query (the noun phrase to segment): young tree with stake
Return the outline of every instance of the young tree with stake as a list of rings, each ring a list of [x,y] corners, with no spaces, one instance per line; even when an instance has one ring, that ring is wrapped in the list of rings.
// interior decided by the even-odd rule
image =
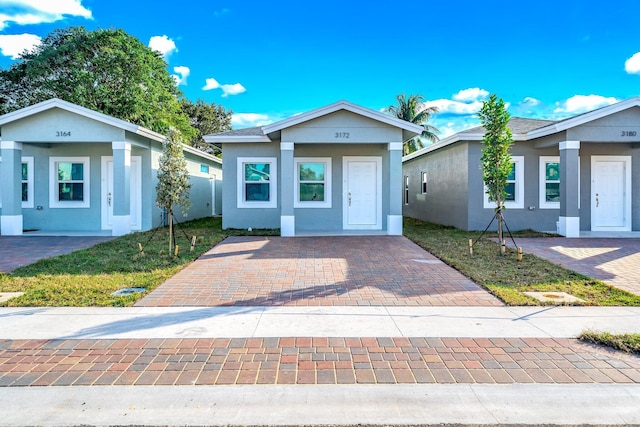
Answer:
[[[189,198],[189,193],[191,186],[185,158],[181,141],[182,137],[179,131],[174,128],[170,128],[163,146],[163,153],[159,160],[158,181],[156,188],[156,204],[161,208],[167,210],[169,217],[169,254],[172,254],[173,234],[173,223],[174,207],[180,206],[184,217],[191,204]]]
[[[481,159],[483,178],[488,196],[490,201],[495,202],[495,210],[498,223],[498,236],[501,247],[501,253],[503,253],[503,211],[507,193],[505,189],[508,179],[513,167],[509,150],[513,142],[511,131],[507,126],[510,118],[503,100],[498,98],[496,94],[492,94],[488,100],[484,102],[478,115],[486,131],[483,137],[483,146]]]

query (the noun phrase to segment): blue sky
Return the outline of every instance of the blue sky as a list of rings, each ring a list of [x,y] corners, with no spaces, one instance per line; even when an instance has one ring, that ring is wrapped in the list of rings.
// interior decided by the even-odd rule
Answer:
[[[180,88],[191,101],[202,98],[234,110],[234,128],[265,124],[344,99],[379,111],[393,103],[397,93],[422,94],[428,103],[441,109],[431,123],[441,130],[441,138],[479,123],[476,116],[483,99],[495,92],[507,102],[512,116],[559,119],[640,95],[640,34],[636,17],[640,16],[639,0],[616,1],[572,0],[524,2],[486,1],[370,1],[326,0],[319,2],[234,0],[188,0],[181,2],[145,0],[0,0],[0,66],[7,68],[22,49],[31,46],[55,28],[81,25],[90,28],[121,28],[164,54],[170,72],[176,75]]]

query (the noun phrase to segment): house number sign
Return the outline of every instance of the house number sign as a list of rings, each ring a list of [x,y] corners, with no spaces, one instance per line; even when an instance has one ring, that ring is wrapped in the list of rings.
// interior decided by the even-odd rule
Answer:
[[[335,139],[349,139],[350,137],[350,133],[348,132],[335,132]]]
[[[56,137],[70,137],[71,135],[71,131],[56,131]]]
[[[624,137],[634,137],[638,134],[637,133],[636,131],[632,131],[624,130],[622,131],[621,132],[621,136]]]

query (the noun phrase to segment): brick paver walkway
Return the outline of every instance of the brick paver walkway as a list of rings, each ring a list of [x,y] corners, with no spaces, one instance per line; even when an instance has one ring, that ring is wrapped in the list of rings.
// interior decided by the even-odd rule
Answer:
[[[503,304],[466,277],[442,262],[403,236],[341,236],[337,237],[282,238],[278,237],[230,237],[163,284],[135,305],[140,306],[268,306],[281,305],[314,306],[322,305],[379,306],[499,306]]]
[[[532,338],[526,339],[394,338],[315,338],[306,338],[79,340],[34,340],[0,341],[0,386],[163,385],[294,384],[496,383],[640,383],[640,358],[611,352],[570,339]]]
[[[640,295],[640,239],[634,238],[576,238],[572,239],[562,238],[518,238],[517,243],[522,247],[524,252],[533,254],[539,257],[561,265],[566,268],[591,277],[602,280],[618,288]]]
[[[105,241],[113,239],[113,237],[105,237],[65,236],[0,236],[0,272],[9,273],[19,267],[31,264],[41,259],[67,254],[77,250],[84,249]]]

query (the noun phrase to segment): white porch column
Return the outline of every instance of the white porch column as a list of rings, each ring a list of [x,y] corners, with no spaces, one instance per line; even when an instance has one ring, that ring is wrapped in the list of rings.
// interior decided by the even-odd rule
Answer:
[[[402,146],[402,142],[389,142],[388,146],[389,156],[389,213],[387,216],[387,235],[402,235],[403,229],[402,202]]]
[[[559,226],[559,234],[568,237],[580,237],[579,198],[579,157],[580,141],[564,141],[559,143],[560,157],[560,203]]]
[[[293,203],[294,201],[294,185],[295,180],[294,161],[294,142],[281,142],[281,164],[280,168],[281,174],[280,184],[281,188],[280,198],[281,214],[281,236],[288,237],[295,236],[295,219]]]
[[[112,235],[115,236],[125,235],[131,232],[130,202],[130,178],[131,156],[131,144],[123,141],[112,142],[113,160],[113,193],[112,197],[113,209],[113,222]]]
[[[0,155],[2,159],[1,167],[0,180],[2,187],[2,214],[0,217],[0,234],[5,235],[23,235],[22,196],[22,144],[14,141],[0,141]]]

